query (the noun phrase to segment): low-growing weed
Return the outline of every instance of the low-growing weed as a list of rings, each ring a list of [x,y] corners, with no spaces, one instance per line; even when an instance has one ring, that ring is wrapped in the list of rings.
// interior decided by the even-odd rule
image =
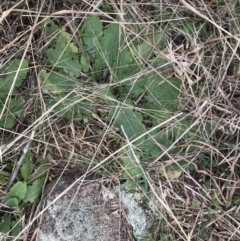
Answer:
[[[104,1],[96,5],[92,2],[80,7],[91,9],[88,15],[84,10],[80,18],[75,11],[78,1],[71,1],[72,15],[61,11],[48,17],[43,14],[33,33],[33,40],[37,39],[40,48],[34,47],[23,57],[19,54],[6,58],[0,69],[0,114],[1,142],[0,185],[5,186],[17,164],[21,166],[11,186],[2,197],[4,208],[1,216],[0,231],[5,235],[1,240],[20,235],[24,223],[20,215],[25,206],[36,202],[41,196],[44,185],[53,177],[57,177],[65,172],[87,174],[95,172],[102,177],[110,176],[125,184],[131,190],[142,190],[146,193],[152,192],[165,209],[166,213],[159,209],[159,219],[154,225],[160,230],[138,240],[184,240],[208,240],[217,238],[216,230],[229,230],[229,236],[240,237],[240,233],[233,229],[238,226],[238,219],[231,220],[222,207],[233,208],[236,212],[233,217],[238,217],[236,208],[239,203],[237,188],[238,184],[239,152],[238,138],[239,126],[239,62],[237,45],[239,4],[220,0],[213,6],[212,0],[205,3],[188,3],[183,0],[177,5],[172,1],[165,5],[155,1],[150,4],[139,1],[129,4],[127,0],[120,3]],[[22,164],[16,156],[25,150],[20,142],[21,138],[28,138],[28,133],[32,130],[36,131],[32,146],[28,151]],[[21,31],[15,36],[24,39],[28,32],[24,22],[33,23],[23,15]],[[27,94],[30,85],[32,90]]]

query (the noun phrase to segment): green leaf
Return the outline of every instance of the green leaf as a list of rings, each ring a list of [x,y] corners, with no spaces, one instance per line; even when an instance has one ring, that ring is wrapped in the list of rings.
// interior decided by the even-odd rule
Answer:
[[[86,61],[86,60],[83,55],[82,55],[80,59],[80,63],[82,66],[82,71],[86,73],[87,72],[89,71],[89,66],[87,62]]]
[[[6,200],[5,205],[9,206],[7,207],[15,208],[19,207],[19,199],[15,197],[11,198],[10,198]]]
[[[96,56],[95,54],[93,65],[93,70],[97,71],[100,70],[110,67],[110,68],[113,67],[117,59],[119,51],[120,39],[120,32],[119,25],[114,23],[108,24],[108,28],[103,31],[103,36],[99,39],[97,47]]]
[[[34,180],[35,182],[35,180],[43,178],[46,179],[47,174],[49,170],[49,163],[52,162],[52,156],[49,154],[47,154],[46,158],[39,158],[34,164],[39,168],[35,168],[35,171],[31,176],[28,182],[29,183],[33,183]]]
[[[84,43],[87,47],[87,51],[90,52],[94,51],[98,48],[97,47],[98,40],[102,34],[103,28],[102,24],[99,18],[99,17],[92,15],[94,16],[89,17],[84,23],[82,30],[83,30],[83,36],[82,38]]]
[[[121,160],[123,161],[124,169],[124,173],[123,177],[125,178],[129,178],[135,180],[133,179],[138,179],[142,177],[143,173],[142,173],[141,169],[137,163],[135,163],[134,159],[129,158],[131,157],[126,156],[124,157],[122,157]]]
[[[207,28],[207,24],[205,22],[201,21],[192,21],[192,19],[186,19],[182,22],[183,26],[183,31],[190,36],[198,35],[196,36],[200,37],[204,37],[205,38],[210,37],[210,35],[211,35],[209,31],[210,28]]]
[[[158,32],[156,32],[153,28],[152,33],[147,34],[144,40],[139,44],[137,44],[136,48],[138,51],[137,57],[139,55],[146,60],[150,60],[155,54],[154,51],[158,50],[162,50],[166,48],[168,41],[167,43],[168,38],[166,33],[164,31]]]
[[[125,98],[127,95],[128,99],[130,97],[133,99],[137,99],[141,93],[142,94],[145,91],[149,77],[145,76],[147,77],[143,76],[145,77],[140,78],[133,82],[132,80],[126,81],[125,80],[125,84],[122,88],[121,95],[122,98]]]
[[[4,233],[5,234],[9,232],[11,228],[12,222],[11,217],[12,216],[6,213],[4,213],[0,218],[0,233]]]
[[[25,182],[18,181],[18,182],[13,185],[7,194],[4,199],[5,201],[5,202],[10,198],[15,198],[15,197],[19,199],[17,200],[22,200],[26,195],[27,190],[27,186]]]
[[[97,113],[97,106],[89,100],[79,101],[79,96],[77,95],[69,95],[68,98],[63,101],[53,110],[56,114],[58,116],[60,116],[71,120],[78,121],[82,120],[85,117],[91,117],[93,113]],[[61,94],[54,99],[52,98],[45,101],[46,106],[49,108],[59,101],[62,97]]]
[[[163,31],[161,32],[154,32],[149,38],[152,44],[157,50],[161,50],[166,48],[168,43],[168,38],[167,34]]]
[[[115,119],[114,124],[115,127],[121,128],[121,124],[123,126],[126,133],[130,141],[138,137],[146,131],[145,127],[142,123],[143,118],[141,113],[132,109],[131,105],[127,106],[129,107],[120,108],[116,109],[116,107],[113,107],[110,111],[109,117]],[[140,138],[135,144],[137,143],[141,143],[144,139],[145,138]],[[130,103],[129,100],[128,103]]]
[[[44,160],[40,160],[38,161],[40,165],[36,170],[31,176],[29,180],[30,183],[34,181],[34,180],[41,179],[39,178],[43,177],[45,178],[47,174],[49,167],[45,164],[48,163]]]
[[[23,107],[23,103],[21,99],[19,98],[17,99],[10,99],[8,103],[8,107],[5,109],[5,113],[3,115],[1,120],[0,121],[0,127],[6,128],[7,129],[11,129],[13,126],[16,120],[16,117],[19,117],[21,112],[22,112]],[[3,107],[3,103],[1,101],[0,103],[0,111],[1,111]]]
[[[141,149],[143,150],[144,156],[145,157],[146,155],[147,162],[149,162],[159,156],[162,152],[163,151],[159,148],[160,147],[156,145],[156,142],[155,144],[151,138],[150,140],[146,140],[143,144],[142,142]],[[156,140],[157,142],[156,138],[157,137],[152,137]],[[166,142],[163,143],[165,144],[164,147],[166,144]],[[160,141],[159,143],[161,143]],[[152,133],[151,134],[152,136]]]
[[[235,206],[236,205],[239,206],[240,204],[240,199],[238,198],[233,198],[233,202]]]
[[[148,91],[146,97],[146,101],[149,103],[153,103],[155,106],[156,110],[160,110],[177,111],[179,107],[179,102],[178,97],[180,89],[180,80],[174,77],[167,79],[169,80],[164,80],[159,77],[154,77],[153,79],[149,79],[148,87]]]
[[[69,77],[69,76],[64,73],[60,71],[56,72],[53,72],[49,73],[42,69],[41,71],[40,69],[39,76],[40,78],[43,83],[42,87],[43,89],[43,91],[48,92],[52,94],[56,94],[67,93],[73,89],[75,84]]]
[[[129,189],[133,191],[136,191],[140,184],[141,186],[144,182],[144,180],[135,180],[127,179],[125,183],[124,183],[128,190]]]
[[[45,28],[44,31],[45,29],[44,36],[45,34],[44,41],[45,43],[49,43],[49,40],[51,44],[58,35],[60,31],[60,29],[58,25],[53,22],[55,21],[49,20],[48,19],[46,23],[43,24],[45,24]]]
[[[177,162],[170,165],[169,165],[167,169],[169,170],[173,170],[178,171],[187,170],[191,171],[195,170],[195,166],[192,164],[183,160],[181,160]]]
[[[180,119],[176,120],[173,124],[169,125],[167,129],[166,130],[167,138],[174,141],[179,138],[181,137],[185,139],[185,140],[190,139],[192,143],[195,140],[203,142],[205,141],[205,139],[204,132],[206,128],[206,132],[207,131],[210,123],[207,122],[203,124],[201,123],[195,126],[191,129],[186,132],[186,134],[185,132],[193,123],[195,120],[195,118],[183,118],[185,119]],[[185,134],[184,136],[183,137],[184,132]]]
[[[28,61],[24,59],[20,68],[18,72],[17,71],[20,65],[21,61],[21,59],[15,59],[11,61],[10,62],[8,65],[1,68],[0,71],[4,77],[0,77],[0,99],[5,100],[5,97],[8,95],[14,80],[15,76],[17,75],[16,81],[14,84],[15,87],[17,87],[21,86],[22,82],[26,77],[29,71],[28,65]]]
[[[183,23],[183,31],[189,35],[193,35],[194,33],[195,31],[196,33],[195,21],[192,21],[192,19],[187,19],[189,20],[185,20]]]
[[[31,153],[32,152],[28,151],[24,160],[24,162],[21,168],[21,175],[23,178],[26,183],[28,181],[33,170],[34,166],[30,161]]]
[[[171,62],[167,59],[163,57],[159,56],[157,57],[156,57],[150,60],[151,67],[152,66],[158,68],[158,70],[159,70],[167,76],[168,75],[172,73],[173,69]]]
[[[34,202],[41,194],[45,179],[44,177],[40,179],[36,179],[32,184],[33,185],[28,185],[27,188],[27,192],[25,198],[22,200],[25,202]]]
[[[79,51],[75,44],[70,42],[71,38],[71,35],[66,32],[64,31],[65,30],[61,31],[56,41],[51,46],[51,48],[48,48],[46,52],[47,56],[49,60],[55,67],[63,69],[64,72],[73,77],[78,77],[82,68],[79,57],[78,58],[79,52]]]
[[[116,61],[113,68],[113,81],[116,82],[121,80],[121,81],[131,76],[140,71],[140,68],[136,62],[137,61],[134,61],[131,53],[129,49],[127,47],[122,50],[118,52],[117,60]]]
[[[151,58],[153,55],[153,51],[152,44],[145,40],[139,45],[138,46],[138,54],[143,58],[147,60]]]
[[[9,179],[11,174],[8,172],[1,170],[0,171],[0,185],[2,186],[6,184]]]
[[[18,220],[12,221],[12,226],[11,224],[12,228],[10,232],[10,235],[15,237],[21,232],[22,228],[21,220],[20,219],[16,219]]]
[[[139,165],[140,164],[137,164],[132,153],[128,147],[127,146],[124,150],[126,151],[121,158],[121,160],[123,164],[123,170],[124,172],[122,176],[123,176],[123,178],[127,179],[125,183],[126,186],[132,190],[136,190],[136,188],[140,185],[144,183],[142,170],[141,169]]]
[[[139,69],[138,65],[133,60],[130,50],[127,48],[120,49],[120,45],[123,43],[123,39],[120,34],[120,28],[118,24],[112,23],[107,26],[103,31],[102,28],[102,24],[98,17],[94,16],[88,19],[84,25],[83,30],[83,36],[82,38],[84,43],[87,48],[88,53],[91,60],[94,72],[93,79],[97,79],[101,78],[101,70],[109,68],[111,73],[112,79],[114,81],[118,81],[128,77],[136,73]],[[86,70],[88,70],[88,66],[86,66]]]

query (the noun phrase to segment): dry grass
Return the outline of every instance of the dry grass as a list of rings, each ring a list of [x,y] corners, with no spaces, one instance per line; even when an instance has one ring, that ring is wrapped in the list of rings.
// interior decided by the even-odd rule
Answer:
[[[21,97],[24,101],[24,108],[18,121],[11,130],[1,128],[1,138],[5,146],[1,148],[2,170],[12,171],[13,166],[8,163],[14,154],[18,156],[32,130],[36,130],[32,146],[33,160],[50,157],[47,181],[65,174],[79,173],[79,181],[91,174],[103,178],[111,178],[121,181],[124,170],[121,160],[123,153],[127,146],[134,144],[136,140],[129,143],[112,124],[113,120],[107,120],[106,115],[113,106],[129,107],[125,101],[130,94],[128,93],[125,100],[118,100],[104,94],[103,89],[115,89],[131,80],[132,89],[140,77],[147,75],[151,76],[158,75],[168,82],[170,78],[161,66],[156,66],[148,59],[143,57],[136,47],[136,43],[146,39],[150,32],[163,33],[167,36],[167,48],[159,49],[153,45],[154,53],[158,58],[165,58],[173,73],[180,80],[179,110],[172,114],[172,117],[162,122],[160,116],[158,125],[152,126],[142,135],[155,139],[151,134],[154,129],[171,132],[171,126],[179,126],[179,118],[193,120],[191,125],[167,148],[158,143],[163,153],[145,165],[144,175],[150,191],[160,205],[158,209],[160,220],[155,226],[153,232],[153,240],[240,240],[239,221],[239,135],[240,110],[239,59],[239,15],[240,4],[235,1],[196,1],[192,2],[168,0],[159,2],[145,3],[141,1],[109,1],[83,1],[73,4],[69,1],[48,4],[43,1],[21,1],[17,3],[6,1],[1,4],[0,31],[0,52],[1,66],[5,65],[12,59],[17,57],[29,59],[30,65],[30,72],[21,89]],[[51,108],[47,109],[45,99],[38,73],[41,68],[49,69],[42,56],[48,44],[44,42],[43,27],[47,19],[55,19],[72,34],[64,17],[67,16],[79,29],[88,15],[99,15],[106,26],[110,22],[118,22],[125,37],[125,44],[122,48],[129,48],[142,70],[127,79],[122,79],[116,82],[92,85],[83,83],[72,91],[79,96],[75,103],[85,100],[97,101],[98,114],[92,113],[92,117],[78,122],[61,118],[62,112],[56,113],[52,110],[68,97],[69,93]],[[25,240],[33,240],[37,231],[37,225],[43,211],[36,205],[23,206],[22,213],[24,228],[20,236]],[[196,141],[189,138],[182,139],[200,123],[205,127],[197,134],[204,137],[205,141]],[[179,167],[181,176],[170,179],[167,167],[173,164]],[[152,114],[150,111],[136,105],[136,110],[147,116]],[[191,34],[183,30],[186,23],[192,22]],[[194,168],[189,170],[179,164],[183,160]],[[143,101],[147,92],[142,92],[135,103]],[[170,151],[176,146],[181,146],[184,151],[174,152]],[[8,98],[4,104],[4,108],[8,108]],[[1,186],[1,193],[5,192],[5,186]],[[210,123],[211,128],[209,129],[206,123]],[[208,31],[201,36],[200,32]],[[101,4],[105,4],[103,9]]]

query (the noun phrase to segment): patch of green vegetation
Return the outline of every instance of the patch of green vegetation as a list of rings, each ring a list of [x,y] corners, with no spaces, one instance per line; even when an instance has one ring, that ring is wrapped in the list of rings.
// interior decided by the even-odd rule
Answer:
[[[181,178],[183,171],[194,172],[197,167],[207,172],[215,168],[221,173],[221,179],[228,179],[230,171],[218,166],[225,155],[224,162],[233,156],[228,153],[237,146],[235,136],[228,142],[229,148],[218,146],[218,153],[215,157],[211,148],[212,135],[217,129],[212,123],[222,108],[222,103],[211,99],[212,92],[216,92],[216,83],[211,86],[211,75],[215,78],[218,71],[217,61],[233,55],[229,49],[236,49],[236,39],[226,35],[214,25],[184,10],[176,17],[172,7],[154,3],[150,6],[139,4],[139,9],[150,8],[152,14],[148,19],[157,23],[148,25],[135,23],[130,7],[123,17],[133,23],[125,26],[117,23],[118,17],[111,23],[104,17],[88,15],[79,30],[73,23],[79,43],[69,32],[68,27],[62,28],[62,20],[47,20],[44,24],[44,43],[47,47],[41,56],[45,63],[38,71],[38,76],[44,108],[51,111],[49,118],[65,118],[81,125],[87,123],[90,118],[98,116],[103,123],[110,123],[121,134],[114,137],[118,147],[126,146],[116,158],[118,163],[111,164],[111,168],[122,169],[118,173],[130,189],[134,190],[141,186],[147,192],[149,187],[144,171],[151,166],[151,170],[157,175],[169,180]],[[17,217],[23,204],[35,202],[40,196],[46,177],[47,168],[44,160],[38,159],[33,165],[28,155],[25,159],[16,182],[4,197],[4,204],[18,214],[14,216],[6,213],[1,216],[0,231],[5,234],[16,236],[21,228],[21,223]],[[13,128],[23,109],[23,96],[18,95],[29,73],[29,63],[27,59],[14,58],[1,67],[0,87],[0,127],[9,130]],[[217,1],[217,6],[233,17],[230,23],[227,23],[222,27],[236,36],[238,27],[239,3],[229,4],[224,1]],[[195,109],[200,108],[203,100],[209,100],[214,108],[216,116],[198,116]],[[213,229],[205,222],[199,225],[199,238],[208,240]],[[239,75],[238,58],[232,61],[222,66],[229,66],[224,75]],[[162,226],[161,240],[177,240],[176,235],[168,232],[166,221]],[[10,163],[0,170],[0,184],[5,185],[10,176],[9,169]],[[199,178],[209,190],[214,185],[207,174]],[[104,12],[111,12],[116,9],[106,2],[99,7]],[[216,45],[217,55],[209,59],[210,44]],[[219,199],[212,199],[212,204],[217,211],[221,209]],[[100,113],[99,102],[108,105],[107,112]],[[232,199],[225,206],[239,205],[238,197]],[[81,165],[100,162],[96,157],[93,162],[90,157],[89,162],[80,160]],[[193,200],[191,208],[200,208],[201,201]],[[220,86],[223,95],[234,97],[231,93]],[[184,66],[176,75],[176,61]],[[36,106],[36,116],[42,115],[43,110]],[[185,70],[192,84],[181,75]],[[236,165],[236,169],[231,168],[231,177],[240,167]],[[239,97],[238,87],[231,83],[231,89],[236,89]],[[176,118],[171,118],[180,112],[183,113]],[[141,240],[153,240],[150,236]],[[108,171],[107,164],[102,168]],[[205,111],[205,105],[199,113]],[[123,126],[126,135],[121,131]],[[154,12],[162,12],[155,16]],[[156,166],[149,165],[157,162]],[[175,17],[182,20],[175,21]],[[169,50],[172,44],[171,54]],[[136,157],[140,162],[136,162]]]
[[[58,70],[59,70],[66,74],[69,78],[72,77],[78,77],[80,72],[82,69],[82,65],[80,64],[80,60],[78,56],[79,54],[79,50],[74,43],[71,43],[71,35],[65,31],[63,30],[58,33],[56,40],[49,46],[49,47],[46,51],[47,58],[57,71]]]
[[[21,207],[25,204],[29,203],[33,203],[41,196],[43,187],[45,182],[48,169],[46,165],[47,161],[39,159],[34,165],[31,161],[31,154],[29,151],[26,156],[23,164],[20,170],[20,174],[19,181],[15,182],[4,198],[4,203],[8,208],[8,210],[14,210],[16,213],[16,215],[12,215],[8,213],[3,213],[0,217],[1,221],[0,228],[0,233],[13,236],[17,236],[22,229],[22,221],[20,218],[16,218],[18,215],[21,216]],[[2,241],[5,240],[3,237]]]
[[[115,83],[114,88],[108,88],[108,96],[121,104],[110,109],[108,120],[114,120],[114,126],[118,128],[123,127],[129,139],[136,148],[136,154],[140,157],[143,167],[163,153],[164,148],[169,148],[168,153],[183,153],[188,149],[189,154],[194,151],[194,147],[187,147],[188,140],[195,141],[204,141],[203,133],[207,131],[206,125],[194,125],[188,130],[194,121],[191,117],[179,119],[162,126],[161,123],[167,120],[175,113],[179,111],[179,97],[181,80],[176,77],[171,77],[172,68],[168,60],[156,55],[155,50],[164,49],[167,45],[167,35],[153,30],[147,34],[145,39],[133,44],[132,48],[124,45],[124,35],[118,23],[111,23],[104,26],[102,22],[98,16],[89,16],[77,33],[87,57],[91,63],[92,71],[87,65],[76,44],[71,40],[71,36],[64,29],[57,31],[57,25],[50,21],[46,27],[46,40],[53,31],[57,33],[46,51],[46,56],[49,61],[50,72],[42,68],[39,74],[44,92],[50,94],[45,100],[46,106],[50,108],[59,102],[53,110],[59,116],[78,121],[97,113],[97,104],[92,100],[79,100],[79,94],[74,93],[74,89],[85,81],[97,85],[101,80],[110,83]],[[138,166],[128,156],[121,159],[125,172],[122,176],[127,179],[130,186],[144,179],[143,174]],[[137,76],[144,64],[143,59],[170,76],[167,79],[155,73]],[[195,25],[184,24],[184,31],[191,36],[195,30]],[[177,164],[171,165],[170,169],[186,168],[186,163],[180,160]],[[139,105],[137,110],[134,103],[145,90],[144,100]],[[86,81],[80,76],[80,72],[89,77]],[[158,125],[162,127],[151,132],[151,128]],[[109,75],[103,79],[103,73],[106,69]],[[84,89],[80,93],[84,97]],[[114,91],[118,93],[116,97]],[[146,134],[149,130],[150,134]]]
[[[4,213],[4,214],[0,216],[0,225],[1,241],[5,241],[9,235],[13,237],[16,237],[22,229],[21,220],[19,219],[14,219],[10,214],[6,213]]]
[[[17,118],[19,117],[23,107],[23,101],[18,95],[17,87],[20,87],[22,84],[22,82],[26,77],[29,71],[28,65],[28,61],[25,59],[22,60],[17,58],[12,60],[6,65],[1,68],[0,71],[2,73],[0,77],[0,113],[1,117],[0,122],[0,127],[11,129],[13,126]]]
[[[21,201],[26,202],[33,202],[40,196],[45,179],[44,177],[40,179],[37,179],[34,181],[29,185],[25,182],[18,181],[18,182],[14,184],[5,197],[5,203],[8,207],[13,208],[19,208]]]

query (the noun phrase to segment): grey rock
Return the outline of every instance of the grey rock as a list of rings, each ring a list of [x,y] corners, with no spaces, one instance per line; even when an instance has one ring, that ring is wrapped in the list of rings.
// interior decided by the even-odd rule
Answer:
[[[43,219],[42,226],[38,234],[36,241],[119,241],[136,240],[133,234],[137,236],[147,234],[152,222],[150,217],[141,206],[141,196],[138,192],[137,194],[129,193],[121,187],[116,187],[110,188],[105,186],[101,183],[96,181],[89,182],[84,184],[79,188],[80,184],[70,189],[67,193],[48,208],[43,215]],[[63,177],[58,182],[54,181],[47,185],[44,197],[46,206],[58,197],[58,195],[68,188],[70,184],[75,180],[71,177]],[[126,214],[124,218],[123,213]]]

